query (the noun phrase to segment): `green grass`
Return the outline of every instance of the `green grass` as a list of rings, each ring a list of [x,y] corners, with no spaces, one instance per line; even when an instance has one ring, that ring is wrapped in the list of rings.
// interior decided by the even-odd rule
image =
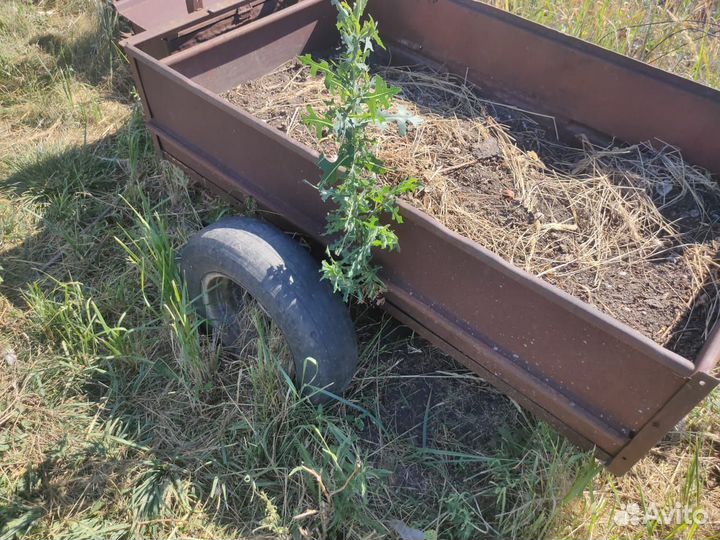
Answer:
[[[195,186],[176,167],[156,161],[123,58],[113,43],[118,31],[111,12],[89,0],[0,2],[0,367],[0,539],[27,538],[384,538],[403,526],[425,531],[425,538],[471,539],[492,536],[523,538],[711,538],[718,530],[716,521],[696,529],[651,523],[617,527],[612,516],[628,502],[672,509],[676,503],[709,509],[720,507],[718,488],[720,401],[717,392],[627,476],[615,480],[545,424],[539,423],[416,337],[398,334],[392,322],[374,313],[357,313],[362,352],[360,373],[344,398],[318,409],[298,394],[280,368],[270,324],[258,308],[248,307],[248,343],[241,357],[224,354],[213,337],[200,332],[177,269],[175,254],[193,232],[233,210]],[[544,5],[546,20],[566,21],[576,34],[592,20],[560,2]],[[491,441],[480,441],[452,426],[459,411],[476,423],[494,421]],[[402,413],[418,401],[423,396],[419,418],[404,426]],[[706,45],[695,64],[717,66],[712,46]],[[470,397],[494,403],[490,417],[474,410]],[[426,375],[402,371],[418,361],[434,366]],[[609,3],[605,9],[630,13],[633,3]],[[593,14],[593,31],[585,37],[601,36],[603,21]],[[440,382],[453,390],[439,400]],[[539,10],[529,4],[513,4],[513,9]],[[599,5],[583,4],[587,13]]]

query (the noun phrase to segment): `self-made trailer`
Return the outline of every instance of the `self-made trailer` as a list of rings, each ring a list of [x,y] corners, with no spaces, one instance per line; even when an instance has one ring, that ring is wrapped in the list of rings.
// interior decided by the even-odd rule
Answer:
[[[300,54],[328,50],[337,44],[336,12],[329,0],[115,0],[117,11],[131,22],[136,33],[124,42],[157,152],[208,187],[240,203],[251,197],[264,212],[265,222],[236,218],[210,227],[192,239],[182,258],[190,289],[202,299],[200,307],[212,322],[225,324],[242,302],[241,290],[253,294],[286,335],[299,373],[304,358],[316,358],[318,382],[338,392],[351,376],[355,358],[354,335],[344,308],[319,279],[316,262],[283,231],[297,233],[319,246],[327,243],[325,220],[329,207],[307,181],[319,180],[318,152],[297,142],[220,97],[222,93],[267,74]],[[513,266],[475,242],[453,232],[419,210],[400,201],[404,223],[396,227],[402,251],[377,254],[386,288],[384,309],[585,448],[593,448],[612,473],[624,474],[719,383],[712,373],[720,355],[720,326],[716,325],[696,359],[682,358],[590,305]],[[613,138],[629,143],[663,141],[679,148],[687,160],[720,174],[720,92],[471,0],[370,0],[369,8],[396,63],[428,65],[466,78],[492,99],[553,116],[560,136],[570,141],[582,134],[596,140]]]

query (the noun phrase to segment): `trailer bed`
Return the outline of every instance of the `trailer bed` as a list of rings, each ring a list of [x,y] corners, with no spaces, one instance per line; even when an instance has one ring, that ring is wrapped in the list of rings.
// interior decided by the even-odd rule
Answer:
[[[707,286],[716,278],[714,260],[720,248],[720,212],[720,189],[705,170],[688,165],[673,147],[660,152],[644,146],[614,145],[608,148],[593,146],[587,141],[584,148],[572,148],[558,141],[547,119],[484,99],[478,89],[461,79],[420,66],[375,66],[375,70],[389,83],[403,89],[396,103],[423,121],[404,138],[395,129],[375,130],[374,135],[380,142],[379,155],[390,171],[385,180],[391,183],[417,176],[424,188],[407,201],[462,236],[472,239],[516,266],[540,277],[631,327],[665,348],[694,360],[717,317],[718,289]],[[318,141],[316,134],[301,121],[309,104],[320,113],[330,97],[320,77],[312,77],[307,68],[294,59],[268,74],[225,93],[221,96],[289,136],[332,157],[338,150],[329,140]]]

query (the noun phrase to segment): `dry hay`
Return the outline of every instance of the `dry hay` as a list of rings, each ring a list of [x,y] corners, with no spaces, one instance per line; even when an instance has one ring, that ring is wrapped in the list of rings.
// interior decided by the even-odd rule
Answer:
[[[570,148],[557,142],[552,118],[483,100],[463,79],[422,68],[382,67],[377,71],[390,83],[403,89],[397,103],[423,120],[403,138],[395,129],[377,130],[378,153],[390,170],[388,182],[416,176],[424,186],[410,201],[454,231],[472,239],[521,268],[543,278],[687,356],[693,356],[718,314],[714,280],[719,268],[714,259],[720,248],[713,229],[720,216],[712,213],[712,203],[720,200],[720,190],[706,171],[686,164],[677,150],[669,146],[658,150],[645,145],[598,147],[583,139],[581,148]],[[307,69],[292,61],[271,74],[225,94],[226,98],[305,144],[333,157],[337,151],[331,140],[318,141],[301,121],[308,104],[322,111],[329,96],[320,78],[311,77]]]

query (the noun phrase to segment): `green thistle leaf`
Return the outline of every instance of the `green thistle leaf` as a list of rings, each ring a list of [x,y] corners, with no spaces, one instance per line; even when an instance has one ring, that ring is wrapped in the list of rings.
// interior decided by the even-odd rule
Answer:
[[[348,1],[331,0],[338,12],[337,27],[341,36],[342,50],[337,61],[316,61],[306,54],[299,60],[309,68],[313,76],[320,74],[324,77],[324,84],[334,99],[326,102],[327,112],[321,116],[309,105],[303,121],[320,138],[327,136],[334,139],[339,148],[337,160],[333,161],[321,155],[318,165],[323,177],[317,187],[323,201],[333,201],[335,209],[327,215],[326,234],[334,238],[327,251],[328,259],[323,262],[321,273],[346,302],[352,297],[361,302],[374,299],[385,289],[379,275],[380,269],[373,261],[373,249],[394,250],[399,249],[397,236],[390,224],[383,224],[382,216],[389,216],[390,223],[403,223],[396,200],[398,196],[416,191],[418,181],[411,178],[392,186],[378,183],[379,177],[388,172],[383,163],[373,153],[374,143],[366,128],[396,123],[401,134],[406,134],[408,122],[417,126],[420,120],[399,106],[397,113],[389,113],[393,98],[401,92],[399,88],[390,86],[379,76],[370,74],[369,58],[376,46],[386,48],[379,36],[376,22],[371,18],[363,19],[367,0],[358,0],[351,5]]]

